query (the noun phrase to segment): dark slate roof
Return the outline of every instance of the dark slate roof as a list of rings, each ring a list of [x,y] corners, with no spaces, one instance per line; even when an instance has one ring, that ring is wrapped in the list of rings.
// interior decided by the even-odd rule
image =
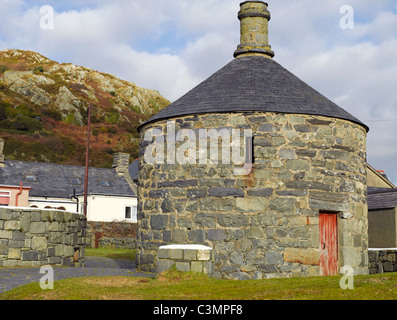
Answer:
[[[252,111],[318,115],[348,120],[360,124],[368,130],[366,125],[312,88],[283,67],[274,60],[258,56],[238,57],[166,108],[159,112],[140,127],[141,128],[146,124],[159,120],[194,114],[209,113],[248,112]]]
[[[376,187],[367,187],[367,190],[368,194],[382,193],[385,192],[397,192],[397,188],[392,188]]]
[[[392,208],[397,207],[397,188],[390,189],[386,190],[385,188],[373,188],[368,190],[368,210],[383,209]],[[374,189],[378,189],[379,190],[374,190]]]
[[[30,196],[37,197],[70,198],[73,194],[73,190],[76,189],[76,195],[80,195],[84,194],[85,166],[75,166],[44,163],[20,161],[6,160],[4,168],[0,167],[0,184],[19,186],[22,180],[24,186],[31,186]],[[124,177],[118,175],[115,169],[99,168],[90,168],[88,180],[88,194],[97,195],[128,196],[136,196]],[[26,177],[30,175],[34,176],[37,181],[29,181]],[[100,181],[107,181],[110,186],[102,186]],[[77,178],[79,183],[75,185],[71,179]]]
[[[136,160],[130,164],[129,167],[129,172],[130,176],[133,181],[137,181],[138,179],[138,160]]]

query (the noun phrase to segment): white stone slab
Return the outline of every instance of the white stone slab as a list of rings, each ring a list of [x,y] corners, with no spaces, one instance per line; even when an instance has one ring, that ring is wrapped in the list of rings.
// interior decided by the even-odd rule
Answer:
[[[202,250],[212,250],[212,248],[207,246],[202,245],[186,244],[171,244],[173,245],[168,245],[159,247],[159,249],[166,249],[164,250],[171,249],[179,249]]]

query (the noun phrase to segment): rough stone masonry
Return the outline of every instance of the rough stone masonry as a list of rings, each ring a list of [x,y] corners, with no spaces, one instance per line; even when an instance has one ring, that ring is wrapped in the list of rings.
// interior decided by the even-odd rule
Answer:
[[[367,219],[365,153],[365,131],[361,126],[348,121],[317,116],[268,113],[240,113],[236,114],[219,114],[187,116],[178,119],[176,128],[251,128],[254,133],[254,161],[252,173],[247,176],[233,176],[233,165],[214,164],[200,165],[161,164],[149,165],[140,157],[139,186],[139,202],[138,263],[143,270],[155,271],[158,246],[174,243],[204,244],[213,248],[215,252],[215,277],[245,279],[301,275],[319,275],[319,211],[324,210],[339,213],[338,224],[339,265],[350,265],[359,273],[368,273],[367,240]],[[160,121],[144,129],[156,127],[166,136],[167,121]],[[147,143],[141,138],[142,151]]]
[[[0,208],[0,266],[7,267],[35,267],[44,265],[65,266],[84,266],[85,258],[85,245],[86,217],[83,215],[69,212],[54,210],[42,210],[26,208]]]
[[[268,23],[270,16],[266,3],[259,1],[246,1],[240,4],[241,42],[234,53],[235,59],[139,127],[140,137],[138,208],[137,263],[142,270],[156,271],[157,251],[160,246],[170,244],[202,244],[212,248],[214,256],[214,276],[219,278],[240,279],[257,279],[273,277],[335,274],[345,265],[353,268],[356,274],[368,274],[368,226],[366,192],[366,140],[367,126],[306,84],[272,59],[274,54],[268,41]],[[230,153],[224,154],[223,142],[228,139],[230,148],[241,148],[240,155],[246,150],[246,164],[253,162],[252,170],[247,170],[248,174],[236,174],[242,165],[235,161],[230,161]],[[211,144],[211,138],[199,134],[203,132],[229,132],[218,139],[219,145]],[[147,153],[160,157],[164,149],[167,161],[147,162]],[[174,144],[177,153],[185,162],[168,162],[175,154],[168,152]],[[190,130],[170,139],[168,129],[170,120],[178,134],[183,130]],[[331,217],[334,224],[324,230],[324,216]],[[236,132],[240,131],[240,145],[238,139],[229,139]],[[324,240],[331,229],[332,233],[331,241]],[[327,247],[333,248],[329,259]],[[245,130],[252,131],[246,138]]]

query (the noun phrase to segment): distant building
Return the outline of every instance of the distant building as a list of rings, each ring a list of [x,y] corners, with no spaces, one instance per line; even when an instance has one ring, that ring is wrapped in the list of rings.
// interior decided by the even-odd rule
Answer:
[[[25,187],[21,185],[19,186],[0,185],[0,206],[8,206],[23,207],[27,207],[29,204],[29,192],[31,188],[29,187]]]
[[[15,198],[21,185],[23,185],[22,191],[23,195],[19,199],[18,206],[23,206],[44,209],[55,209],[81,213],[84,213],[84,192],[85,166],[76,166],[34,162],[10,160],[4,160],[3,150],[0,142],[0,204],[10,206],[16,206]],[[87,221],[98,221],[105,222],[118,221],[137,222],[137,197],[134,191],[134,184],[128,173],[129,155],[124,153],[116,153],[114,159],[113,168],[89,168],[87,200]]]
[[[396,187],[393,183],[389,181],[387,176],[385,172],[382,170],[377,170],[371,166],[372,165],[367,164],[367,186],[371,188],[396,188]]]
[[[379,171],[368,165],[367,175],[368,173],[368,222],[369,248],[397,248],[397,187],[389,181],[386,174],[382,171]]]

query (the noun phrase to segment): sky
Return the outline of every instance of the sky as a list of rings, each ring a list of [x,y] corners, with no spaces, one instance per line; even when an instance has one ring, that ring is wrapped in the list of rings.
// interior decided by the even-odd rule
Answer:
[[[71,63],[114,75],[144,88],[157,90],[171,102],[177,99],[231,61],[240,39],[240,26],[237,16],[241,0],[18,0],[0,0],[0,49],[16,49],[36,51],[54,61]],[[397,0],[267,0],[272,17],[269,23],[269,43],[275,53],[275,60],[308,84],[370,127],[367,139],[367,162],[377,170],[384,170],[391,181],[397,186]]]

